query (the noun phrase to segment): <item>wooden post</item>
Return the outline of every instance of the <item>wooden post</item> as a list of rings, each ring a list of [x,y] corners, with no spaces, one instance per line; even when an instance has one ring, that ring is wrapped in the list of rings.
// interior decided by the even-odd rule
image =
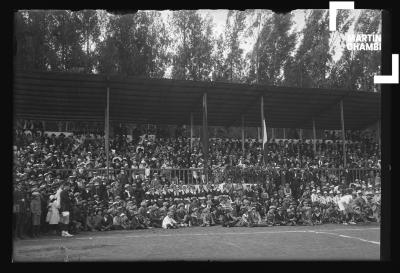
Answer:
[[[286,139],[286,128],[283,128],[283,138]]]
[[[109,178],[109,140],[109,87],[107,87],[107,97],[106,116],[106,121],[105,141],[106,162],[107,162],[107,181],[108,185],[110,183]]]
[[[380,152],[381,149],[381,123],[379,118],[377,125],[377,132],[378,148]]]
[[[193,112],[191,112],[190,115],[190,148],[192,152],[193,149]]]
[[[342,138],[343,156],[343,166],[345,169],[347,165],[346,162],[346,153],[345,136],[345,131],[344,118],[343,101],[342,99],[340,102],[341,121],[342,134]]]
[[[314,117],[312,121],[313,123],[313,148],[315,154],[316,152],[316,129],[315,124],[315,120]]]
[[[202,134],[203,140],[202,146],[203,144],[203,151],[204,159],[205,165],[204,163],[205,175],[206,183],[208,183],[208,124],[207,101],[207,94],[208,93],[204,92],[203,97],[203,130]]]
[[[245,139],[244,124],[244,115],[242,115],[242,125],[241,129],[242,139],[242,151],[244,157],[245,154]]]

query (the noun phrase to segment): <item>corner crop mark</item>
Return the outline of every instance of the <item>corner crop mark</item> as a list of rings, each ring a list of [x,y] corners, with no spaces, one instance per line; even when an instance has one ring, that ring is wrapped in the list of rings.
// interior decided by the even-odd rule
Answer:
[[[392,54],[392,75],[375,75],[374,78],[374,84],[399,84],[399,54]]]
[[[354,1],[330,1],[329,4],[329,30],[332,31],[336,31],[336,24],[337,10],[340,9],[354,9]]]

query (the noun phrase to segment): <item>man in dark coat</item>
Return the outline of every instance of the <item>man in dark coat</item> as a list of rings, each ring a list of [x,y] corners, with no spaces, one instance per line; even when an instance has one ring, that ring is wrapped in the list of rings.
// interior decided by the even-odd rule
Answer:
[[[70,221],[70,213],[72,210],[72,203],[69,196],[69,184],[65,184],[61,192],[59,197],[60,199],[60,206],[61,218],[60,220],[62,233],[60,234],[64,237],[70,237],[74,235],[72,235],[68,233],[68,228]]]

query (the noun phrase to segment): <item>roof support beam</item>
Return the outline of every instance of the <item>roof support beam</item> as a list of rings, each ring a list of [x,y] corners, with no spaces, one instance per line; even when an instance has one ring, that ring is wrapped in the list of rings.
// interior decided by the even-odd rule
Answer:
[[[245,133],[244,128],[245,118],[243,114],[242,117],[242,123],[241,130],[242,146],[242,151],[244,157],[245,154]]]

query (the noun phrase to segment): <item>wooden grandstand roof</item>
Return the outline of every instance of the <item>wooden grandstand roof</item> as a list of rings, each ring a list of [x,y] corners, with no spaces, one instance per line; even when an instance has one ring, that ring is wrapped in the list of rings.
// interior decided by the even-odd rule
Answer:
[[[164,79],[153,79],[117,76],[93,75],[72,73],[16,71],[14,75],[13,93],[14,97],[14,115],[19,118],[55,120],[104,121],[105,115],[107,86],[110,91],[110,121],[158,124],[190,124],[190,113],[193,112],[195,125],[200,125],[202,121],[202,94],[207,91],[208,105],[208,126],[241,126],[241,116],[245,115],[245,127],[257,127],[261,125],[260,96],[264,95],[264,109],[267,127],[282,128],[312,128],[312,119],[315,119],[317,129],[341,129],[339,103],[343,98],[345,129],[362,129],[376,122],[380,117],[380,93],[355,91],[284,87],[216,82],[205,82]]]

